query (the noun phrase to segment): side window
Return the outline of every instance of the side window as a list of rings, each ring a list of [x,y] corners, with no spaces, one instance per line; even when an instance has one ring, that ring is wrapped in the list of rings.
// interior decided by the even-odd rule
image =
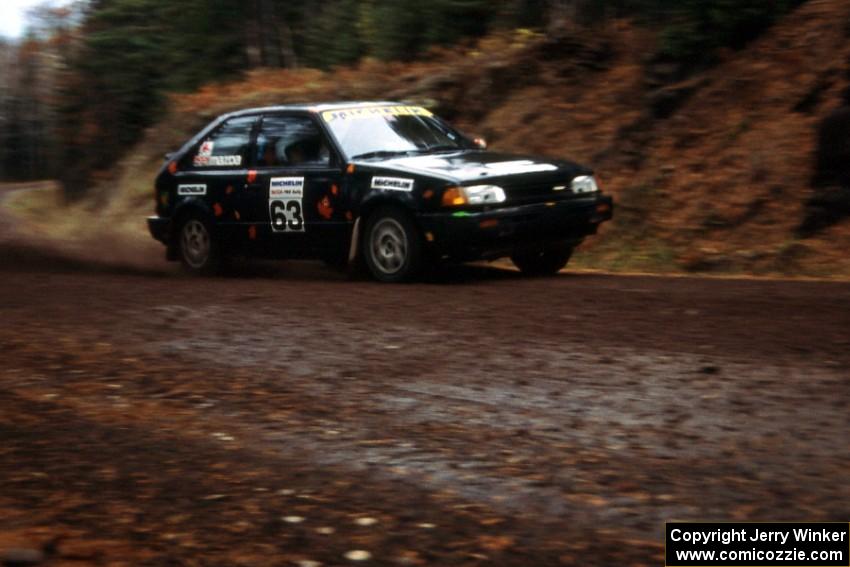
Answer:
[[[329,147],[322,132],[311,118],[303,116],[268,116],[263,119],[257,139],[256,148],[256,164],[260,167],[281,167],[307,165],[321,166],[330,164],[330,154]]]
[[[248,160],[252,129],[257,119],[255,116],[232,118],[227,121],[202,141],[192,159],[192,165],[196,168],[231,168],[240,167],[246,164]]]

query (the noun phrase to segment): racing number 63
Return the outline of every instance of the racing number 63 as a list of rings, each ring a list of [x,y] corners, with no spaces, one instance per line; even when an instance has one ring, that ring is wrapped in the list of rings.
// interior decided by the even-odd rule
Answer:
[[[304,232],[304,224],[301,201],[296,199],[288,199],[286,200],[274,200],[270,201],[269,209],[272,227],[275,232]]]

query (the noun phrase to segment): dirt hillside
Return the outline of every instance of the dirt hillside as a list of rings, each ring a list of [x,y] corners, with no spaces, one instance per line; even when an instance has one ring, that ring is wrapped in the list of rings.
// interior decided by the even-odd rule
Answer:
[[[486,136],[492,148],[572,158],[595,167],[605,190],[614,194],[618,205],[617,218],[577,258],[578,266],[651,271],[688,271],[850,277],[850,219],[801,237],[799,230],[807,215],[806,204],[812,198],[819,124],[840,107],[850,74],[850,4],[843,0],[810,0],[742,51],[721,53],[721,62],[709,70],[683,78],[677,66],[653,61],[655,36],[627,21],[615,21],[597,29],[564,29],[546,36],[523,30],[486,38],[479,42],[431,52],[426,61],[402,64],[365,60],[355,67],[326,72],[311,70],[258,70],[237,82],[209,85],[194,94],[174,96],[167,115],[117,167],[104,169],[101,182],[88,201],[65,209],[12,199],[11,205],[30,221],[30,227],[79,244],[109,241],[129,258],[146,258],[158,251],[145,233],[143,218],[151,209],[150,187],[163,153],[173,149],[216,114],[237,108],[286,102],[376,98],[413,100],[424,103],[469,132]]]

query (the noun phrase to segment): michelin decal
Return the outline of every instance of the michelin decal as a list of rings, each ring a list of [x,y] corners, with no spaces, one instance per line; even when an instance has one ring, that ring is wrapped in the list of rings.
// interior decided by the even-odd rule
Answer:
[[[303,198],[304,177],[282,177],[280,178],[272,178],[270,184],[270,189],[269,198]]]
[[[408,192],[412,191],[414,184],[414,180],[406,178],[384,177],[373,177],[372,179],[371,188],[376,189],[384,190]]]
[[[206,195],[207,190],[207,186],[203,184],[195,184],[191,185],[178,185],[178,195],[183,196],[193,196]]]

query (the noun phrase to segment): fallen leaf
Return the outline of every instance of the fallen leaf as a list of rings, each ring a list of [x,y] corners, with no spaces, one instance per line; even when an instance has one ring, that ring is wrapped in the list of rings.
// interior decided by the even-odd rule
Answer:
[[[491,551],[501,551],[513,545],[515,541],[513,537],[507,536],[489,536],[485,535],[478,538],[479,545],[484,549]]]
[[[345,553],[345,558],[352,561],[365,561],[371,559],[371,555],[368,551],[362,550],[353,550]]]

